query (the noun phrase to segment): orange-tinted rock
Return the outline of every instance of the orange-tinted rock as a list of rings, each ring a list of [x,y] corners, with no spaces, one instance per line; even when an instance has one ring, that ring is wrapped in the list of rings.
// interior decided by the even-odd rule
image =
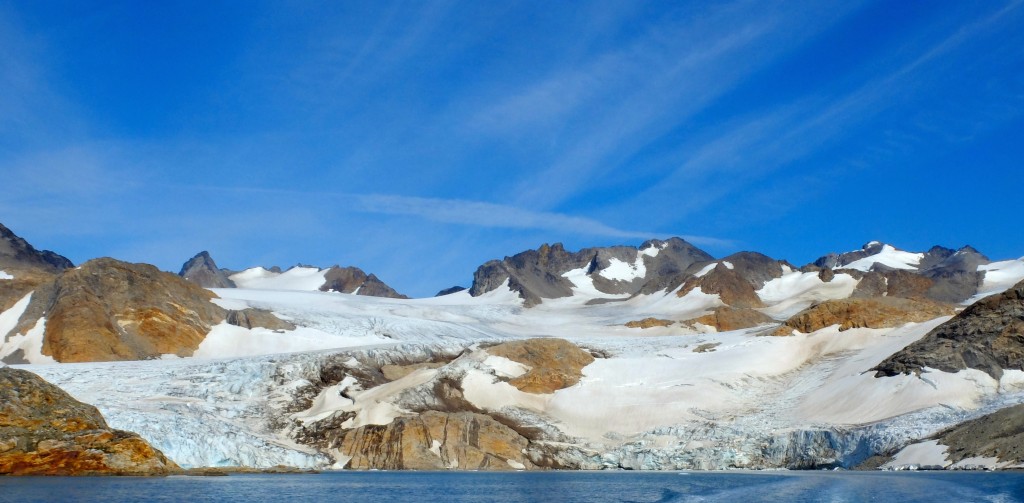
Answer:
[[[0,367],[0,475],[162,475],[179,471],[178,466],[135,434],[109,428],[96,408],[79,402],[63,391],[28,371]]]
[[[369,425],[345,432],[340,449],[343,454],[351,458],[347,467],[353,469],[399,469],[432,470],[454,469],[469,470],[505,470],[534,468],[523,452],[530,442],[513,430],[488,416],[470,412],[447,413],[428,410],[418,416],[398,418],[388,425]]]
[[[640,320],[630,321],[625,324],[626,327],[631,328],[639,328],[644,329],[656,327],[666,327],[672,325],[674,322],[670,320],[649,317]]]
[[[582,369],[594,361],[594,357],[590,353],[563,339],[547,338],[538,338],[504,343],[488,348],[487,352],[528,366],[530,370],[524,374],[509,381],[509,383],[524,392],[546,394],[576,384],[582,376]]]
[[[952,306],[924,299],[911,299],[892,297],[875,297],[873,298],[856,298],[825,301],[798,313],[785,322],[785,325],[805,333],[809,333],[833,325],[839,325],[841,330],[856,328],[887,328],[900,326],[907,323],[927,321],[938,317],[951,315],[955,313]]]

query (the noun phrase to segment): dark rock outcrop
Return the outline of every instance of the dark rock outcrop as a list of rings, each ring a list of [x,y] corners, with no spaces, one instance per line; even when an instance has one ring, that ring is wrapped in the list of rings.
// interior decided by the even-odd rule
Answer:
[[[178,275],[205,288],[232,288],[236,286],[226,273],[218,267],[210,255],[207,251],[202,251],[184,264]]]
[[[0,475],[163,475],[180,472],[178,466],[134,433],[110,429],[97,409],[81,402],[32,373],[7,367],[0,367]]]
[[[326,282],[320,287],[320,291],[333,291],[368,296],[408,299],[408,297],[399,293],[372,274],[368,274],[356,267],[340,267],[336,265],[329,269],[325,275]]]
[[[877,377],[896,375],[902,373],[920,372],[924,366],[950,372],[971,368],[984,371],[997,380],[1001,377],[1004,369],[1024,369],[1024,280],[1003,293],[985,298],[970,306],[949,321],[937,327],[916,342],[889,357],[874,368]]]

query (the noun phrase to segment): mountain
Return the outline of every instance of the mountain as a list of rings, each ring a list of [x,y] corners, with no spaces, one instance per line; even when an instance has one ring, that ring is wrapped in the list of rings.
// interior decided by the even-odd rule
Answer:
[[[545,299],[555,299],[573,296],[575,290],[580,289],[613,296],[629,295],[659,291],[681,284],[687,271],[694,263],[712,260],[710,255],[679,238],[673,238],[666,241],[653,240],[643,243],[640,247],[620,246],[600,248],[588,248],[575,252],[567,252],[561,244],[543,245],[536,250],[528,250],[502,260],[493,260],[482,265],[475,272],[469,295],[479,296],[506,286],[519,295],[528,307],[539,304]]]
[[[63,391],[30,372],[0,366],[0,475],[164,475],[180,472],[179,466],[134,433],[111,429],[97,409],[76,400]]]
[[[207,251],[202,251],[184,264],[178,275],[205,288],[232,288],[236,286],[224,271],[217,267],[213,259]]]

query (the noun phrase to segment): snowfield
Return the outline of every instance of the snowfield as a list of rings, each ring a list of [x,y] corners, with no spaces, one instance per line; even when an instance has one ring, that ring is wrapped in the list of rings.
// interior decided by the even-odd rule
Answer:
[[[462,292],[437,298],[402,300],[303,290],[314,275],[285,278],[248,270],[231,278],[251,288],[216,289],[219,305],[235,309],[249,306],[268,309],[299,326],[294,332],[216,325],[192,358],[113,363],[37,364],[24,366],[101,410],[112,427],[138,432],[182,466],[341,467],[346,460],[336,452],[320,452],[295,440],[297,430],[349,413],[345,427],[387,423],[405,412],[440,372],[459,378],[467,400],[478,408],[541,425],[564,436],[567,445],[562,462],[583,468],[706,469],[852,465],[874,453],[895,451],[954,424],[1024,400],[1024,372],[1007,371],[1000,382],[974,369],[951,374],[931,369],[922,375],[875,378],[869,369],[948,318],[891,329],[852,329],[841,332],[835,327],[789,337],[759,336],[763,328],[706,334],[679,326],[632,330],[623,323],[652,316],[676,320],[690,319],[722,304],[719,298],[696,289],[680,299],[674,291],[593,305],[582,302],[599,294],[579,274],[566,274],[578,288],[579,297],[550,300],[528,310],[507,286],[476,298]],[[585,368],[579,384],[544,395],[524,393],[498,378],[520,375],[526,367],[488,353],[478,343],[536,337],[563,337],[602,356]],[[387,384],[364,391],[350,377],[307,396],[325,363],[343,361],[349,369],[368,359],[382,362],[399,355],[436,354],[462,355],[442,369],[422,368]],[[790,271],[758,291],[768,314],[780,319],[817,300],[849,296],[857,280],[842,273],[826,284],[813,274]],[[935,453],[922,446],[894,463],[911,463]],[[637,264],[619,263],[611,276],[629,278]],[[0,315],[0,331],[13,328],[11,310]],[[33,334],[27,334],[18,347],[35,348]]]

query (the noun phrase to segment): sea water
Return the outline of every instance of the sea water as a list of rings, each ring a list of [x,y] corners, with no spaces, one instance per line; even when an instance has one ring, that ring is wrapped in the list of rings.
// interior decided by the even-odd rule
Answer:
[[[177,476],[162,478],[106,477],[0,477],[0,501],[22,503],[59,501],[146,502],[279,502],[332,501],[373,502],[423,502],[430,503],[490,501],[499,502],[747,502],[768,501],[795,502],[1016,502],[1024,503],[1024,473],[1016,472],[679,472],[529,472],[498,473],[450,472],[332,472],[319,474],[237,475],[214,477],[193,477]]]

